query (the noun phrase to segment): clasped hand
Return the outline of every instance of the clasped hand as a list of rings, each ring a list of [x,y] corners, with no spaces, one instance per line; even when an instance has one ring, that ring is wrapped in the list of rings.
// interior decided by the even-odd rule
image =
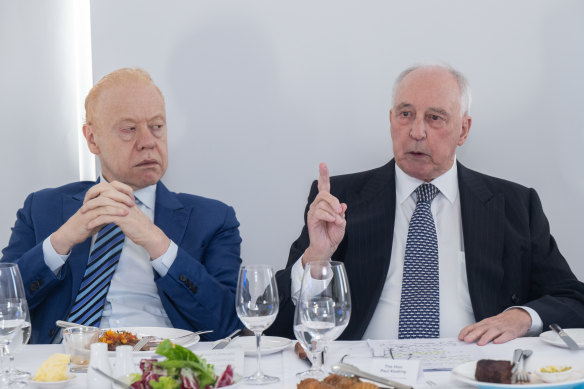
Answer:
[[[344,237],[346,225],[345,213],[347,206],[330,193],[330,180],[328,168],[325,163],[319,164],[318,193],[314,200],[311,204],[307,216],[307,225],[310,243],[303,256],[303,264],[313,261],[330,259],[333,254]]]
[[[110,183],[102,182],[90,188],[86,194],[82,207],[64,224],[51,236],[51,243],[58,254],[68,254],[72,248],[97,232],[104,226],[110,223],[118,225],[127,237],[137,244],[145,248],[152,258],[157,258],[166,252],[170,243],[169,239],[136,205],[132,188],[120,182],[114,181]]]

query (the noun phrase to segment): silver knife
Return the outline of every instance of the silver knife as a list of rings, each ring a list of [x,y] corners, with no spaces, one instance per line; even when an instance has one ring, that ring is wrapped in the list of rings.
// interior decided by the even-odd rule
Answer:
[[[99,374],[103,376],[111,381],[117,385],[125,389],[133,389],[132,387],[124,382],[113,377],[106,373],[98,367],[92,366],[91,368]]]
[[[552,323],[549,327],[555,332],[556,332],[565,344],[572,350],[579,350],[580,348],[576,342],[557,324],[556,323]]]
[[[238,329],[225,338],[222,339],[217,342],[212,348],[213,349],[222,349],[226,347],[230,342],[241,330],[242,329]]]

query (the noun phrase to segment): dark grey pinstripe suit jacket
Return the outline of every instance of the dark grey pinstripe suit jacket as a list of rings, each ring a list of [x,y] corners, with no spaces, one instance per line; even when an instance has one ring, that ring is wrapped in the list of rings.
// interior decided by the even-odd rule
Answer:
[[[535,190],[514,183],[475,172],[458,163],[458,176],[468,284],[474,315],[477,321],[498,314],[510,306],[521,305],[533,308],[542,318],[545,330],[553,321],[564,327],[584,327],[584,284],[576,279],[557,247]],[[395,163],[394,159],[384,166],[366,172],[331,177],[331,193],[349,206],[346,213],[347,225],[345,236],[332,259],[344,262],[347,270],[352,296],[352,313],[350,323],[339,339],[361,339],[372,317],[385,282],[390,261],[395,214]],[[300,236],[292,245],[286,268],[276,273],[281,302],[279,316],[266,333],[293,338],[292,326],[294,310],[290,297],[290,268],[309,245],[306,223]],[[317,193],[317,182],[311,188],[305,214]]]

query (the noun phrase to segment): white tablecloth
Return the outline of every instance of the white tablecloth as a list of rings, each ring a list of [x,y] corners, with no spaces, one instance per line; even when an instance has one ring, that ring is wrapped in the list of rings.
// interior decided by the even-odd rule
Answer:
[[[578,364],[584,367],[584,350],[572,351],[544,343],[538,338],[521,338],[504,344],[498,345],[491,344],[484,346],[476,346],[485,358],[504,359],[510,359],[515,348],[526,348],[531,349],[535,352],[528,362],[528,366],[538,366],[552,362],[557,363],[570,361],[574,365]],[[262,356],[262,370],[267,374],[277,376],[282,380],[276,384],[259,387],[268,389],[277,388],[295,388],[299,380],[296,377],[296,373],[307,369],[307,365],[294,354],[293,343],[290,347],[279,353]],[[53,353],[64,352],[63,345],[26,345],[15,357],[17,367],[34,373],[41,363]],[[338,341],[329,345],[325,365],[329,366],[339,361],[343,355],[369,355],[369,347],[365,341],[352,342]],[[435,372],[425,372],[423,378],[418,381],[416,388],[468,388],[473,387],[457,381],[448,371],[437,371]],[[246,356],[244,364],[244,375],[252,374],[256,367],[256,357]],[[78,374],[76,379],[66,388],[71,389],[85,388],[85,374]],[[213,343],[202,342],[190,347],[195,352],[199,350],[208,350]],[[245,385],[238,385],[238,388],[256,387]]]

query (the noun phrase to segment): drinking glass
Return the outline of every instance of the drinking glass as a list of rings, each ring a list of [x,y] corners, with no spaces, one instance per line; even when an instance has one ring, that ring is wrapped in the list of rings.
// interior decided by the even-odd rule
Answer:
[[[270,326],[274,321],[277,315],[279,307],[279,300],[276,282],[274,277],[274,273],[271,267],[266,265],[244,265],[240,268],[238,280],[236,298],[236,309],[238,316],[245,326],[255,334],[257,351],[257,371],[253,374],[243,379],[247,384],[270,384],[278,382],[280,378],[266,375],[261,370],[260,364],[261,354],[261,349],[260,345],[262,332]]]
[[[71,366],[70,371],[73,373],[86,373],[87,371],[90,360],[90,350],[91,344],[98,342],[100,330],[97,327],[87,326],[68,327],[62,331],[63,337],[63,341],[66,351],[71,357]]]
[[[30,324],[26,325],[28,312],[21,276],[17,265],[8,263],[0,263],[0,368],[0,387],[7,387],[20,378],[16,377],[12,378],[10,368],[5,366],[5,357],[13,358],[11,353],[19,349],[25,340],[24,337],[30,337]],[[23,326],[28,334],[23,335]]]
[[[351,311],[351,299],[348,281],[343,263],[335,261],[318,261],[306,264],[296,308],[294,322],[294,331],[298,340],[305,350],[311,354],[312,366],[310,370],[297,374],[301,378],[312,378],[323,379],[327,374],[322,367],[322,354],[327,343],[338,338],[349,323]]]

